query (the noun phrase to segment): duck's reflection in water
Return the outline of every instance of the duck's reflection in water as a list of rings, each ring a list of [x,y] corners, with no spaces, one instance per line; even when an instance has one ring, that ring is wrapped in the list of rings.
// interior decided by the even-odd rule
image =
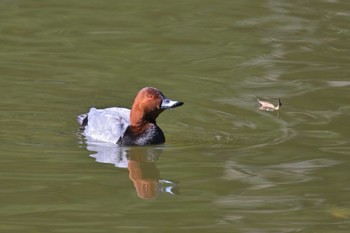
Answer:
[[[156,165],[155,161],[158,159],[162,151],[161,147],[121,147],[117,145],[92,141],[87,139],[87,149],[96,153],[89,155],[94,158],[95,158],[97,162],[113,164],[119,168],[127,168],[129,171],[129,178],[133,183],[137,193],[140,198],[150,200],[158,198],[160,194],[165,193],[172,194],[170,195],[178,194],[178,187],[176,183],[169,180],[161,179],[160,172]]]

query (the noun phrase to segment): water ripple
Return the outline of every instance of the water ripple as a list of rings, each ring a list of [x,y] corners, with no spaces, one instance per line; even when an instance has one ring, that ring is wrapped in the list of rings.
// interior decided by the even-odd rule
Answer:
[[[338,161],[329,159],[314,159],[304,161],[287,163],[277,164],[279,165],[261,166],[246,165],[233,161],[227,161],[225,165],[225,171],[223,179],[232,181],[233,180],[238,180],[249,185],[251,189],[262,189],[271,187],[283,184],[290,184],[301,183],[309,181],[315,178],[309,175],[313,170],[325,167],[330,167],[335,165],[339,163]]]
[[[224,208],[234,209],[240,213],[262,213],[266,214],[279,213],[283,213],[293,211],[297,211],[303,208],[307,202],[312,203],[311,205],[315,205],[317,206],[324,202],[324,200],[319,198],[307,198],[284,195],[271,197],[263,196],[247,196],[235,195],[221,198],[215,202],[219,207]],[[271,208],[272,205],[275,208]]]

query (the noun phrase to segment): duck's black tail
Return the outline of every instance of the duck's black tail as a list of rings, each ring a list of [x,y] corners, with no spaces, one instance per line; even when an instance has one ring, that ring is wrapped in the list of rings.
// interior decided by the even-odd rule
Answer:
[[[81,127],[79,128],[84,129],[85,127],[86,125],[87,127],[88,121],[88,115],[87,113],[85,114],[78,115],[76,119],[77,119],[77,121]]]

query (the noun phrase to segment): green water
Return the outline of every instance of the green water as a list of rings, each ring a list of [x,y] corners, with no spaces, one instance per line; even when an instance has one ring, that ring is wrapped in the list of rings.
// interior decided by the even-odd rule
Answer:
[[[206,0],[172,1],[112,1],[80,0],[66,1],[0,0],[0,181],[0,232],[260,232],[350,232],[350,190],[349,173],[350,69],[349,65],[350,49],[350,3],[343,1],[318,0],[304,1],[257,0],[253,1],[210,1]],[[112,157],[122,154],[130,159],[122,168],[95,160],[93,151],[81,136],[75,119],[76,115],[86,112],[92,106],[100,108],[113,106],[130,107],[137,91],[144,86],[153,86],[162,90],[167,97],[185,102],[185,106],[162,113],[157,122],[165,133],[167,141],[165,145],[153,147],[110,148]],[[258,110],[257,98],[265,99],[275,103],[279,97],[283,104],[281,111],[267,112]],[[139,191],[136,186],[141,183],[158,186],[154,192]],[[171,182],[173,195],[165,188],[171,184],[159,184],[160,179]]]

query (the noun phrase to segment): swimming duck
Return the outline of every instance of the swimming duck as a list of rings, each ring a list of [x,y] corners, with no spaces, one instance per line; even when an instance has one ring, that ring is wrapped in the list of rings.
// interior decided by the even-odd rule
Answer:
[[[80,125],[82,130],[82,134],[88,138],[99,141],[106,142],[115,143],[123,145],[138,145],[161,144],[165,142],[165,137],[163,132],[157,124],[156,119],[160,113],[167,109],[170,109],[181,106],[185,103],[171,100],[165,97],[163,93],[157,89],[152,87],[145,87],[140,90],[136,96],[132,106],[131,110],[124,108],[114,107],[102,109],[91,108],[88,113],[77,116],[77,120]]]

